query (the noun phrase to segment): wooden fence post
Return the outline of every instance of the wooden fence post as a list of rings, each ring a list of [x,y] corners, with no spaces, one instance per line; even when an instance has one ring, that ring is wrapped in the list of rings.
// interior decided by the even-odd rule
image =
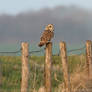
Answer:
[[[86,42],[86,59],[87,65],[88,75],[89,79],[92,79],[92,41],[88,40]]]
[[[63,75],[64,75],[65,87],[65,89],[66,87],[65,92],[71,92],[70,82],[70,78],[68,66],[67,56],[66,43],[64,42],[60,42],[60,54],[62,63]]]
[[[47,45],[46,43],[46,50],[45,55],[46,53],[45,58],[45,88],[46,92],[51,92],[51,65],[52,61],[51,63],[52,59],[51,61],[52,57],[52,43],[50,41]]]
[[[2,74],[2,66],[1,68],[2,64],[0,61],[0,92],[2,92],[3,91],[1,87],[2,83],[2,77],[3,79]]]
[[[21,88],[21,92],[28,92],[28,82],[29,74],[28,63],[28,59],[29,51],[28,50],[29,46],[27,42],[23,42],[21,45],[22,49],[22,77]]]

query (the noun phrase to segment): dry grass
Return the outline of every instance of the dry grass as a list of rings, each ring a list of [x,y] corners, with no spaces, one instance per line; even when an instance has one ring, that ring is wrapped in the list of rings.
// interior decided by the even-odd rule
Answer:
[[[87,71],[84,65],[83,70],[82,72],[81,70],[81,66],[78,66],[78,67],[74,73],[70,75],[72,76],[70,77],[71,87],[71,92],[89,92],[86,84],[88,80]],[[65,86],[64,82],[60,84],[60,86],[59,84],[57,88],[55,88],[54,92],[66,92]],[[44,87],[40,87],[38,91],[36,92],[45,92],[45,88]],[[54,76],[54,77],[56,81],[60,81],[58,80],[57,79],[57,75]]]
[[[86,86],[86,84],[88,80],[87,72],[85,66],[83,71],[82,72],[80,67],[79,66],[77,70],[76,68],[76,70],[73,74],[72,73],[70,78],[71,86],[71,91],[74,92],[88,92],[88,90]],[[54,92],[66,92],[65,86],[64,82],[58,86],[55,90]]]

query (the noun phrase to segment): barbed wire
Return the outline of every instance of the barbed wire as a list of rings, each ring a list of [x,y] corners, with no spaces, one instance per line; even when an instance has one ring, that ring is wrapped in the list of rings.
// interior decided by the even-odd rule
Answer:
[[[80,53],[74,54],[72,53],[67,55],[70,56],[81,55],[86,54],[82,52]]]
[[[60,49],[59,52],[55,54],[52,54],[52,56],[59,56],[60,54]]]
[[[29,55],[36,53],[43,52],[44,52],[45,48],[38,50],[29,51]]]
[[[86,48],[85,45],[81,48],[77,49],[72,49],[67,51],[67,53],[69,53],[77,51],[84,50]]]
[[[15,54],[20,53],[22,49],[20,48],[19,50],[15,51],[0,51],[0,54]],[[39,50],[37,50],[29,51],[29,55],[36,54],[34,53],[45,52],[43,51],[47,48],[43,48]],[[85,49],[87,47],[84,46],[81,48],[68,50],[67,52],[68,54],[76,51],[80,51]],[[52,56],[59,56],[60,54],[60,49],[59,52],[55,54],[52,54]],[[77,54],[78,54],[78,53],[77,52]]]
[[[13,51],[0,51],[0,56],[5,56],[12,55],[16,55],[21,52],[21,47],[19,50]]]
[[[76,49],[72,49],[67,51],[67,54],[77,51],[80,51],[85,50],[86,46],[84,45],[83,47]],[[81,55],[83,52],[79,53],[73,54],[71,54],[67,56],[76,55]],[[51,55],[53,56],[59,56],[60,54],[60,49],[59,52],[56,54]]]
[[[0,53],[18,53],[21,51],[21,47],[19,50],[15,51],[4,51],[6,52],[2,51],[2,52],[0,50]]]
[[[2,55],[5,54],[3,55],[8,54],[16,54],[21,52],[22,48],[18,49],[20,50],[14,51],[0,51],[0,55]],[[38,50],[29,51],[29,55],[36,53],[43,52],[44,52],[45,48]]]

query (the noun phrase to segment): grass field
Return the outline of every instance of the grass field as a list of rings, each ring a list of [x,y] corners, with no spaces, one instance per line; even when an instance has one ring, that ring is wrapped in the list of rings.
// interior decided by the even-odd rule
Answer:
[[[1,71],[0,78],[1,78],[0,83],[0,88],[2,91],[3,92],[20,92],[21,82],[21,57],[19,56],[0,56],[0,73]],[[31,56],[33,57],[29,57],[29,68],[30,72],[29,83],[29,92],[32,92],[33,89],[37,90],[42,86],[44,85],[44,57],[42,56]],[[59,86],[57,85],[59,85],[65,80],[63,79],[62,66],[61,61],[59,56],[53,56],[52,61],[52,86],[53,92],[55,91],[53,90]],[[71,74],[76,71],[75,70],[81,66],[81,70],[82,72],[82,68],[85,64],[85,55],[79,55],[81,56],[75,55],[77,56],[68,56],[69,66],[69,71]]]

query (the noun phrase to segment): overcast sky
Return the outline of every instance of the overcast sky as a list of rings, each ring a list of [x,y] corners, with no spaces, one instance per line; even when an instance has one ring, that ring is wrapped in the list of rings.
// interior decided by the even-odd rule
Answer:
[[[58,5],[67,5],[65,6],[75,5],[79,7],[85,8],[89,10],[92,10],[92,0],[0,0],[0,14],[5,13],[14,14],[25,11],[32,10],[36,10],[46,7],[54,7]]]

